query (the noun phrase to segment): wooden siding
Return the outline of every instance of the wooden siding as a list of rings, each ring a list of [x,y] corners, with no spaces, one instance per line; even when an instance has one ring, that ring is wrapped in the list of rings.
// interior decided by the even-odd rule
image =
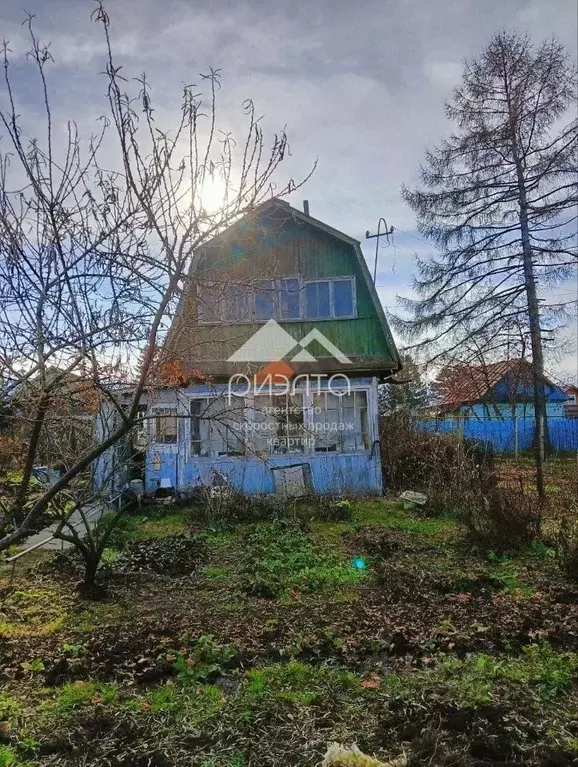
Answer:
[[[223,236],[204,249],[188,282],[167,342],[167,353],[186,367],[199,368],[207,374],[228,376],[240,369],[224,362],[262,326],[261,322],[205,325],[198,322],[197,301],[197,287],[212,281],[224,286],[230,281],[252,281],[298,275],[303,281],[346,276],[355,276],[357,317],[350,319],[280,321],[281,326],[298,341],[316,327],[354,363],[354,369],[380,372],[395,369],[397,365],[397,353],[385,332],[377,308],[359,264],[354,246],[302,221],[296,221],[286,214],[282,217],[269,214],[254,221],[238,223],[227,236]],[[326,361],[331,369],[330,357],[319,348],[317,358]]]

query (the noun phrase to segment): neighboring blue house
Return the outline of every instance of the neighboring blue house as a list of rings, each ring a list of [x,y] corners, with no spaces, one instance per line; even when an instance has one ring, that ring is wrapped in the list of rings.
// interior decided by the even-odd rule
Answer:
[[[445,370],[440,377],[438,385],[442,398],[436,407],[446,418],[488,420],[519,420],[534,419],[534,398],[533,375],[531,363],[523,359],[515,359],[481,366],[458,365]],[[564,418],[564,405],[571,401],[570,395],[546,377],[544,383],[548,418]]]
[[[180,388],[160,388],[147,395],[145,421],[134,446],[141,448],[141,469],[127,478],[142,477],[147,494],[189,490],[198,486],[227,485],[248,494],[282,493],[295,496],[309,491],[329,494],[382,492],[378,421],[378,384],[402,366],[358,241],[279,200],[272,199],[213,239],[196,253],[163,352],[166,363],[179,372]],[[100,476],[122,464],[121,447],[101,460]],[[127,480],[126,476],[115,481],[116,486]]]
[[[531,362],[521,359],[480,366],[456,366],[445,370],[439,378],[438,389],[441,396],[438,404],[422,409],[422,420],[416,421],[418,427],[429,431],[452,432],[458,428],[465,437],[490,443],[500,452],[516,452],[529,449],[533,444],[535,432],[532,371]],[[578,422],[572,402],[572,396],[546,377],[544,382],[547,405],[548,434],[552,448],[564,451],[574,451],[578,449]]]

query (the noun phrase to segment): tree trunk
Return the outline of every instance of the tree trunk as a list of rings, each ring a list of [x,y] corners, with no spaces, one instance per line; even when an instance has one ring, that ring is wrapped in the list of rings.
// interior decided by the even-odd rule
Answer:
[[[523,264],[525,287],[528,309],[532,355],[532,368],[535,427],[534,450],[536,466],[536,484],[540,506],[545,504],[544,463],[544,459],[547,440],[547,414],[544,381],[544,365],[542,335],[540,323],[539,304],[537,294],[528,222],[528,207],[524,174],[516,149],[514,147],[518,186]]]
[[[83,597],[93,600],[97,600],[103,596],[104,591],[104,587],[97,583],[96,577],[100,558],[94,554],[85,559],[85,567],[84,578],[80,586],[80,592]]]

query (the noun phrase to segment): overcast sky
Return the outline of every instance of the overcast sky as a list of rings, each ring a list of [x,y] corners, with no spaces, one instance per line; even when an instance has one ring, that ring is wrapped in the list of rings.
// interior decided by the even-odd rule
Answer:
[[[135,76],[145,69],[153,85],[159,117],[168,118],[177,107],[180,82],[198,82],[198,74],[209,66],[222,68],[222,126],[240,129],[240,106],[247,97],[253,99],[267,129],[273,130],[287,126],[292,153],[287,170],[297,178],[318,158],[318,168],[306,187],[288,200],[299,207],[304,197],[310,200],[311,214],[361,240],[367,229],[375,231],[379,216],[398,229],[392,245],[381,250],[378,277],[379,292],[386,307],[394,307],[396,293],[409,293],[415,249],[426,253],[429,247],[415,238],[415,219],[399,195],[401,183],[413,184],[425,149],[435,144],[449,130],[442,106],[459,80],[463,58],[476,55],[499,28],[521,30],[537,40],[554,34],[575,54],[577,35],[577,0],[348,0],[311,0],[307,2],[271,0],[194,0],[113,0],[109,4],[116,54],[127,75]],[[101,28],[90,21],[92,0],[28,0],[25,7],[36,13],[38,30],[43,39],[51,41],[55,63],[51,68],[57,118],[62,123],[71,118],[88,128],[104,110],[103,45]],[[16,82],[23,85],[20,109],[33,119],[38,106],[37,92],[26,86],[25,31],[22,27],[23,5],[5,0],[1,5],[1,36],[9,40],[14,51]],[[555,364],[559,372],[577,373],[576,331],[567,332],[572,342],[564,359]],[[372,265],[375,240],[363,248]],[[570,283],[562,292],[568,298],[577,287]]]

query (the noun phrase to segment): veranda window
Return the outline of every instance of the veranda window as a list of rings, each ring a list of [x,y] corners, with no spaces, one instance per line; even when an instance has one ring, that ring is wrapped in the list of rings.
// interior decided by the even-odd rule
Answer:
[[[309,434],[304,425],[303,398],[301,394],[289,395],[279,395],[264,394],[255,396],[253,405],[254,409],[251,437],[252,449],[258,455],[269,454],[303,453],[308,443]]]
[[[177,422],[177,413],[176,408],[155,408],[154,413],[155,435],[155,442],[159,444],[176,444],[178,431]]]
[[[191,455],[202,456],[239,456],[244,455],[245,432],[244,427],[245,410],[243,398],[234,398],[230,406],[226,397],[197,398],[190,401],[190,449]]]
[[[314,448],[316,452],[354,452],[369,449],[369,429],[367,411],[367,393],[363,391],[356,391],[341,396],[328,392],[323,392],[314,396],[313,405],[312,431],[314,442]]]

